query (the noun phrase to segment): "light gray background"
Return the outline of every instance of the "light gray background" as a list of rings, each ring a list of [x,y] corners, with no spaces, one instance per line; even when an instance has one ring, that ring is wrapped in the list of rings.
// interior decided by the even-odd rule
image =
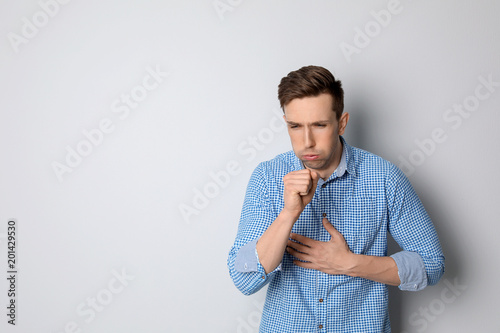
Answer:
[[[500,83],[499,1],[487,1],[389,1],[250,1],[246,0],[196,1],[74,1],[56,6],[49,0],[52,16],[46,15],[38,1],[0,1],[0,87],[1,95],[0,128],[0,277],[7,275],[6,230],[9,218],[18,219],[18,310],[16,327],[6,324],[7,280],[0,278],[1,332],[256,332],[265,291],[246,298],[231,283],[225,261],[235,235],[246,184],[255,165],[291,148],[286,131],[280,130],[277,85],[282,76],[306,64],[327,66],[343,83],[346,97],[345,109],[352,114],[346,136],[348,142],[399,164],[402,158],[416,161],[414,170],[405,170],[436,224],[446,257],[446,273],[439,284],[414,294],[391,288],[391,317],[394,332],[498,332],[498,277],[499,191],[498,162],[500,86],[496,86],[461,122],[446,120],[452,106],[472,102],[481,77]],[[64,164],[68,146],[74,150],[86,138],[82,132],[96,129],[104,118],[114,126],[73,171],[57,178],[52,163]],[[169,73],[123,120],[111,107],[123,94],[138,93],[149,68]],[[22,37],[26,22],[38,19],[39,31],[16,46],[11,42],[13,34]],[[446,138],[425,155],[415,141],[428,142],[437,127]],[[89,314],[92,297],[102,303],[91,318]],[[236,162],[237,170],[225,178],[220,172]],[[380,24],[373,13],[394,12]],[[114,276],[125,271],[129,279],[121,285]],[[190,206],[194,213],[184,219],[180,208]],[[341,47],[357,47],[357,52],[347,56]],[[206,190],[211,197],[203,201],[197,191]],[[366,28],[372,37],[358,37]],[[209,174],[221,176],[218,186]]]

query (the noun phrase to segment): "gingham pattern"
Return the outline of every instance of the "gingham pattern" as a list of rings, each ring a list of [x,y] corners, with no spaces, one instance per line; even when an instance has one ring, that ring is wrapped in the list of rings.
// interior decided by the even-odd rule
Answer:
[[[257,259],[257,269],[244,272],[235,268],[235,261],[240,249],[247,244],[254,246],[255,242],[275,219],[284,206],[283,194],[284,186],[282,179],[289,172],[302,169],[302,164],[292,150],[259,165],[252,174],[245,197],[236,240],[229,253],[228,266],[232,278],[237,288],[246,295],[253,294],[269,283],[260,329],[262,333],[323,332],[390,332],[387,285],[368,280],[341,275],[330,275],[314,270],[304,269],[293,264],[293,257],[285,252],[281,265],[267,275]],[[444,258],[435,229],[421,202],[404,174],[394,165],[371,153],[349,146],[342,137],[344,145],[345,170],[337,169],[325,183],[320,179],[311,203],[307,206],[291,231],[317,240],[328,241],[330,237],[322,225],[322,214],[326,213],[327,218],[345,238],[350,248],[354,253],[378,256],[387,256],[387,230],[404,250],[418,253],[423,260],[429,285],[437,283],[444,271]]]

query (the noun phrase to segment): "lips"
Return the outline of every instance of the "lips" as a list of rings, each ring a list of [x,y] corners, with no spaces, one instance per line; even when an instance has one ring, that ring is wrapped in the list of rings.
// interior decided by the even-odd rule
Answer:
[[[320,157],[318,156],[320,155],[314,155],[310,154],[308,155],[303,155],[303,158],[306,160],[313,161],[311,160],[315,160]]]

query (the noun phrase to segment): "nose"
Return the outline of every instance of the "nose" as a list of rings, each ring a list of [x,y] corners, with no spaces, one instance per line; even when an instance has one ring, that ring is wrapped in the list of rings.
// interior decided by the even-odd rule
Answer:
[[[315,143],[313,134],[310,128],[308,127],[306,127],[304,133],[304,138],[305,148],[311,148],[315,146]]]

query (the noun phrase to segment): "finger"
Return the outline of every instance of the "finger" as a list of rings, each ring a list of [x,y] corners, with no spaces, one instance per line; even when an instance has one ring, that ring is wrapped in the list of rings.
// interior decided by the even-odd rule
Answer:
[[[305,236],[293,233],[290,234],[290,239],[296,242],[298,242],[306,246],[310,247],[310,246],[314,241],[314,240]]]
[[[300,196],[304,196],[308,195],[311,189],[312,185],[311,177],[309,169],[303,169],[302,171],[301,169],[299,174],[294,174],[292,179],[297,181],[300,183],[301,187],[299,194]]]
[[[303,261],[307,261],[309,257],[309,255],[300,252],[291,247],[287,247],[286,250],[289,254],[298,259]]]
[[[309,169],[304,169],[308,172],[304,174],[307,175],[307,190],[299,193],[302,196],[308,196],[306,195],[310,194],[312,186],[312,180],[311,173]]]
[[[310,176],[310,169],[304,168],[306,169],[295,170],[297,171],[293,171],[289,174],[296,175],[306,175]]]
[[[299,192],[299,195],[303,197],[307,196],[310,192],[311,188],[311,186],[309,185],[306,191]]]
[[[296,176],[291,176],[284,179],[284,184],[286,189],[297,193],[302,196],[304,196],[308,194],[312,187],[312,183],[311,178],[309,175],[294,175]]]
[[[294,260],[294,264],[300,267],[308,269],[316,269],[316,265],[310,262],[306,262],[298,260]]]
[[[301,170],[293,171],[287,174],[283,177],[284,180],[297,179],[311,179],[310,169],[303,169]]]
[[[320,177],[318,173],[316,171],[310,170],[311,174],[311,179],[312,177],[313,181],[316,181],[316,185]]]
[[[293,241],[292,240],[288,240],[287,246],[299,252],[307,254],[308,252],[309,247]]]
[[[307,200],[311,200],[315,193],[319,178],[319,176],[317,173],[317,172],[310,170],[311,183],[307,195],[305,195],[305,199]]]
[[[300,196],[304,196],[308,194],[311,189],[311,183],[310,179],[295,179],[287,182],[285,185],[288,189],[299,194]]]

